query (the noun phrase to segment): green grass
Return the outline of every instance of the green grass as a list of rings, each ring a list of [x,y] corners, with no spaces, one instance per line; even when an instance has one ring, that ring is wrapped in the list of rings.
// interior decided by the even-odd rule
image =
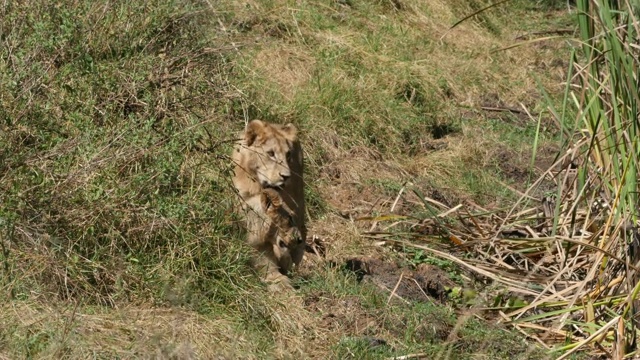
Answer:
[[[534,68],[535,48],[489,52],[512,43],[513,28],[535,29],[549,8],[521,1],[477,15],[439,39],[456,20],[490,3],[486,1],[415,3],[407,1],[290,2],[282,0],[249,2],[173,0],[108,3],[72,0],[54,4],[9,2],[0,8],[0,298],[1,302],[0,356],[15,358],[147,357],[158,353],[163,357],[206,357],[213,354],[259,358],[330,356],[337,358],[382,358],[414,352],[445,355],[451,358],[510,358],[512,354],[501,349],[527,349],[519,337],[496,328],[487,331],[477,320],[461,321],[450,307],[418,303],[385,305],[388,294],[329,269],[308,280],[297,280],[299,300],[270,294],[248,265],[249,253],[238,216],[231,210],[236,200],[230,179],[230,142],[248,119],[259,118],[280,123],[292,122],[299,127],[306,155],[307,200],[311,226],[329,242],[327,257],[340,261],[347,255],[375,252],[353,224],[335,217],[336,212],[375,203],[378,196],[393,200],[407,180],[417,188],[437,191],[454,204],[469,199],[482,203],[508,203],[515,195],[502,184],[516,181],[496,169],[495,154],[507,148],[525,159],[537,127],[533,120],[512,127],[512,120],[478,110],[486,93],[499,94],[499,100],[513,107],[520,102],[537,105],[530,67],[553,96],[557,86],[545,68]],[[371,336],[382,337],[392,346],[370,349],[354,331],[335,328],[307,303],[320,292],[328,305],[355,298],[362,316],[381,321]],[[422,319],[444,317],[441,334],[431,334]],[[445,344],[446,338],[460,320],[459,339]],[[552,136],[543,132],[541,143]]]
[[[192,35],[194,27],[207,25],[188,4],[175,8],[178,4],[146,4],[142,9],[126,6],[102,8],[88,4],[64,11],[35,5],[10,13],[39,19],[37,23],[22,22],[7,34],[8,42],[20,44],[21,52],[5,58],[11,69],[7,83],[21,83],[19,88],[4,87],[3,99],[13,99],[3,104],[6,110],[3,163],[12,185],[4,195],[2,212],[12,227],[25,226],[26,219],[39,225],[32,233],[35,242],[44,233],[65,250],[70,246],[85,258],[85,264],[111,257],[115,252],[130,258],[155,260],[152,249],[169,245],[168,239],[179,233],[185,245],[204,235],[196,233],[203,223],[208,223],[212,242],[226,233],[231,234],[228,215],[224,213],[232,199],[223,199],[218,206],[210,206],[201,200],[226,190],[228,181],[224,174],[226,164],[220,161],[210,163],[207,169],[197,155],[198,141],[203,138],[207,108],[200,101],[207,83],[207,73],[214,70],[222,60],[219,54],[197,58],[205,45]],[[175,84],[162,84],[162,77],[179,75],[190,63],[201,61],[188,82],[178,76]],[[140,24],[125,35],[115,35],[132,24]],[[208,179],[198,175],[205,169],[214,172]],[[94,42],[82,40],[83,36],[98,38]],[[192,217],[190,222],[176,222],[187,217]],[[31,33],[29,26],[42,30]],[[24,39],[27,30],[32,38]],[[67,42],[78,44],[73,49]]]

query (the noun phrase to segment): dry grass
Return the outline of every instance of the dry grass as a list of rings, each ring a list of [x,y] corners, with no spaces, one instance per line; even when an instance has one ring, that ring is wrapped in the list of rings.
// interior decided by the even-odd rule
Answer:
[[[255,344],[244,336],[238,325],[228,320],[216,319],[176,308],[158,308],[148,304],[141,304],[119,309],[82,309],[81,313],[77,307],[58,307],[52,304],[35,305],[21,302],[13,302],[2,307],[2,319],[5,329],[12,329],[11,333],[4,332],[5,340],[8,344],[25,344],[17,347],[5,346],[4,358],[26,358],[39,354],[39,358],[70,358],[109,357],[128,358],[141,357],[190,359],[197,358],[232,358],[256,352]]]
[[[466,203],[450,207],[427,197],[422,198],[424,206],[432,215],[417,222],[411,219],[397,221],[390,226],[383,222],[384,232],[373,226],[370,238],[394,247],[413,247],[455,263],[487,282],[498,285],[485,288],[479,295],[478,304],[495,304],[490,308],[497,310],[501,319],[549,348],[570,338],[576,343],[585,340],[581,345],[596,341],[604,346],[610,346],[614,336],[627,336],[624,327],[615,330],[616,321],[600,328],[600,337],[589,337],[596,328],[589,329],[589,325],[606,314],[621,314],[632,298],[629,292],[632,287],[626,272],[635,272],[634,266],[626,261],[626,254],[619,254],[620,242],[627,243],[626,234],[620,223],[609,230],[607,237],[616,241],[598,242],[593,240],[604,239],[602,230],[611,220],[606,213],[592,212],[577,200],[572,188],[576,185],[575,177],[567,179],[567,170],[544,174],[537,183],[549,176],[564,183],[557,184],[563,197],[559,202],[559,215],[554,216],[553,209],[556,202],[547,198],[533,198],[530,194],[535,187],[530,188],[521,198],[522,202],[533,203],[537,206],[516,204],[508,211],[488,211],[484,208]],[[443,237],[450,243],[447,251],[439,250],[433,243]],[[394,228],[405,228],[404,237],[412,241],[396,240],[399,234]],[[600,265],[606,256],[609,270],[604,270]],[[565,162],[566,158],[560,158],[557,163]]]
[[[576,51],[575,66],[570,69],[572,81],[566,84],[568,98],[560,108],[551,105],[549,109],[564,132],[567,149],[539,172],[531,185],[520,191],[520,198],[504,210],[465,202],[449,205],[415,192],[425,208],[426,216],[420,218],[396,217],[393,225],[383,224],[384,230],[371,226],[370,238],[401,248],[412,247],[457,264],[492,286],[482,289],[478,307],[497,312],[500,319],[546,347],[567,351],[558,359],[565,359],[584,349],[608,358],[619,359],[636,356],[637,257],[636,250],[638,240],[637,223],[637,112],[637,87],[633,85],[637,70],[637,59],[629,54],[635,53],[628,41],[639,33],[634,16],[635,8],[627,4],[621,13],[609,10],[609,5],[596,1],[584,1],[579,4],[581,11],[582,48]],[[444,251],[433,244],[442,238],[451,245]],[[372,220],[384,221],[385,214]]]

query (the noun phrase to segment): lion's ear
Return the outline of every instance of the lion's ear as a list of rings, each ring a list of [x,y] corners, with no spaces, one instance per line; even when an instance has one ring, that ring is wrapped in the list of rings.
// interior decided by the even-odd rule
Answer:
[[[246,146],[251,146],[255,141],[258,137],[264,133],[265,124],[259,120],[252,120],[248,125],[245,132],[245,140]]]
[[[262,190],[262,206],[265,211],[274,210],[279,209],[282,205],[282,199],[276,190],[269,188]]]
[[[287,136],[289,140],[295,140],[297,135],[297,128],[292,123],[288,123],[281,128],[283,133]]]

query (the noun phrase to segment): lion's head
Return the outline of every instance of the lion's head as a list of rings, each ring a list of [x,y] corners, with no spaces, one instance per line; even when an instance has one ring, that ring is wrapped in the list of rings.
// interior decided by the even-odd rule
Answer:
[[[291,269],[294,264],[298,264],[304,251],[305,243],[300,231],[295,222],[295,215],[291,209],[286,205],[277,191],[271,188],[267,188],[262,191],[261,198],[262,207],[270,222],[266,238],[272,243],[273,251],[281,271],[285,273]]]
[[[290,124],[284,125],[277,125],[265,123],[259,120],[253,120],[248,125],[244,134],[244,150],[250,152],[253,156],[247,156],[247,163],[242,165],[246,167],[245,171],[254,174],[257,180],[262,188],[279,188],[283,187],[292,174],[290,165],[293,160],[294,143],[297,141],[297,130],[294,125]]]

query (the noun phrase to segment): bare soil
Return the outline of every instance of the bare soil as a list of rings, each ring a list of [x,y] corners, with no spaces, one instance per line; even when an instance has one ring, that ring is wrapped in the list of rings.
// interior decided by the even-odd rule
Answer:
[[[414,301],[425,301],[432,302],[435,300],[441,303],[446,302],[448,295],[447,289],[456,286],[454,282],[450,280],[447,274],[439,268],[428,264],[421,264],[414,270],[408,268],[400,267],[395,263],[390,261],[386,261],[376,258],[353,258],[346,261],[345,266],[348,270],[353,271],[361,281],[369,282],[374,284],[381,289],[389,293],[391,298],[392,297]]]
[[[402,339],[406,331],[407,312],[397,312],[389,311],[383,306],[371,306],[363,297],[356,295],[338,298],[328,292],[318,291],[307,295],[304,300],[304,306],[309,312],[318,314],[321,327],[333,331],[338,331],[343,334],[348,334],[351,338],[366,342],[370,347],[395,345],[388,343],[388,339]],[[363,284],[370,283],[375,284],[384,295],[388,297],[387,304],[406,304],[410,301],[434,303],[442,303],[448,300],[445,286],[454,284],[441,269],[428,265],[421,266],[415,270],[400,267],[395,263],[371,257],[366,258],[349,258],[342,264],[342,268],[356,275],[356,279]],[[429,318],[421,319],[425,326],[418,326],[416,336],[426,341],[445,341],[451,333],[454,325],[434,314]]]

